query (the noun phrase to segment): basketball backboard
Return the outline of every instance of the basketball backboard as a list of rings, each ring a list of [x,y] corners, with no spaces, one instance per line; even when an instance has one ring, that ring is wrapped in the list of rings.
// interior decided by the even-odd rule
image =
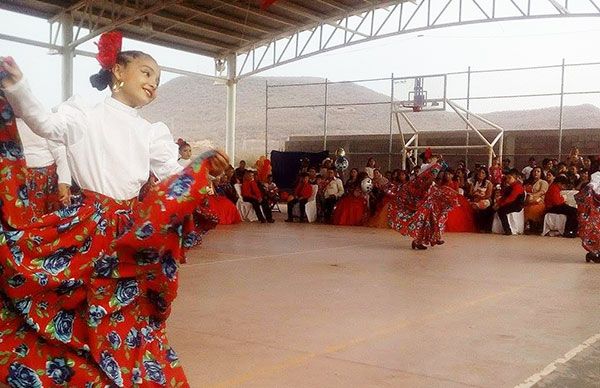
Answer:
[[[394,78],[394,107],[396,111],[412,111],[414,112],[446,110],[446,74],[441,75],[430,75]]]

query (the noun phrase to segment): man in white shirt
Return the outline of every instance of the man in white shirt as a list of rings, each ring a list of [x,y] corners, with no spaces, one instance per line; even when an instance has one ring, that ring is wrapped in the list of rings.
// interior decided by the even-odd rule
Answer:
[[[529,179],[531,172],[536,166],[536,160],[533,156],[529,158],[529,165],[523,168],[522,173],[524,175],[524,179],[527,180]]]
[[[327,169],[327,178],[328,182],[325,188],[324,193],[324,216],[325,222],[330,222],[334,207],[337,201],[344,193],[344,188],[341,179],[336,177],[336,172],[334,168],[331,167]]]

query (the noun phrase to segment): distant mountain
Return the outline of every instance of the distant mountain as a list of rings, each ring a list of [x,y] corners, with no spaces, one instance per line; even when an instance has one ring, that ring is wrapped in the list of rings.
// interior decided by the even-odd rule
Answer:
[[[213,79],[196,77],[179,77],[162,85],[157,100],[142,110],[142,115],[151,121],[164,121],[171,129],[175,137],[182,137],[198,148],[209,146],[224,148],[226,96],[226,89],[224,85],[214,83]],[[384,103],[380,105],[369,105],[330,107],[327,113],[327,133],[332,135],[373,134],[390,133],[389,111],[389,97],[365,87],[350,82],[328,85],[328,104],[361,103]],[[265,85],[300,84],[323,82],[321,78],[299,77],[251,77],[240,82],[237,89],[236,144],[237,156],[252,160],[265,151]],[[268,116],[268,150],[281,149],[290,135],[323,135],[323,107],[305,107],[290,109],[271,109]],[[544,129],[557,127],[559,118],[559,107],[541,109],[492,112],[482,116],[509,130]],[[324,85],[271,88],[269,94],[269,105],[273,107],[280,106],[322,104],[324,99]],[[409,118],[419,129],[428,131],[464,129],[465,125],[455,112],[408,113]],[[600,108],[590,104],[565,107],[563,113],[563,128],[600,128]],[[409,130],[405,122],[400,122],[404,132]],[[487,128],[481,122],[475,121],[482,128]],[[397,134],[395,123],[392,129]]]

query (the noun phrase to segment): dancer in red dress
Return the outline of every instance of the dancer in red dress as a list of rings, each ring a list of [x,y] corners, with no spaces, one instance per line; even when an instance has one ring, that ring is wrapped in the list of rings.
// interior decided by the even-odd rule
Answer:
[[[74,98],[62,104],[54,114],[45,110],[31,92],[12,58],[0,58],[0,69],[8,74],[1,80],[5,97],[0,97],[0,196],[2,203],[0,219],[0,330],[2,337],[0,344],[0,381],[13,387],[47,387],[54,386],[95,387],[116,386],[120,387],[189,386],[177,357],[166,338],[165,325],[177,292],[178,264],[185,246],[196,240],[206,225],[197,222],[195,233],[185,234],[182,225],[184,216],[202,205],[208,183],[207,173],[219,173],[227,164],[227,158],[213,151],[198,158],[183,170],[177,163],[177,149],[165,124],[152,124],[138,116],[135,109],[155,99],[160,71],[155,61],[142,52],[120,52],[120,44],[111,61],[105,61],[94,85],[113,84],[113,95],[93,108],[86,108]],[[84,193],[82,202],[44,216],[32,223],[25,181],[25,163],[11,107],[38,135],[65,145],[69,154],[73,177]],[[147,178],[149,169],[161,180],[141,202],[136,195]],[[107,59],[102,52],[103,35],[99,60]]]
[[[395,198],[390,205],[389,218],[390,226],[402,234],[413,238],[412,248],[422,250],[427,249],[426,245],[440,245],[444,243],[442,236],[449,211],[458,204],[458,193],[447,187],[441,187],[433,184],[436,178],[442,169],[442,165],[437,162],[437,158],[433,157],[430,162],[422,167],[421,172],[414,180],[402,186],[394,194]]]
[[[575,196],[578,206],[579,236],[582,240],[582,245],[588,252],[586,255],[586,261],[591,262],[600,263],[600,171],[592,174],[590,183]]]

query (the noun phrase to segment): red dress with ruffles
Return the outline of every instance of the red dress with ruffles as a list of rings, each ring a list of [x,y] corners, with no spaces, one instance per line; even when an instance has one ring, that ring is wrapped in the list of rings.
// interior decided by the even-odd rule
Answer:
[[[394,200],[390,203],[389,214],[389,222],[391,227],[403,235],[412,237],[416,243],[434,245],[442,239],[448,214],[458,203],[458,194],[451,188],[432,185],[442,166],[436,163],[432,165],[414,180],[389,193],[394,196]]]
[[[0,230],[0,381],[14,387],[48,387],[52,386],[95,387],[115,386],[130,387],[189,386],[176,354],[167,341],[165,327],[178,286],[178,267],[185,247],[195,245],[204,231],[214,226],[216,220],[206,209],[205,194],[208,183],[206,169],[202,156],[180,173],[161,182],[142,200],[118,201],[97,193],[84,191],[82,202],[40,217],[34,217],[29,203],[24,159],[14,120],[7,102],[0,95],[0,197],[1,201]],[[184,216],[194,211],[207,217],[196,219],[195,230],[186,234],[182,226]]]
[[[578,233],[582,241],[582,245],[584,249],[593,254],[600,255],[600,195],[595,193],[590,185],[588,185],[579,192],[575,197],[578,207]]]

